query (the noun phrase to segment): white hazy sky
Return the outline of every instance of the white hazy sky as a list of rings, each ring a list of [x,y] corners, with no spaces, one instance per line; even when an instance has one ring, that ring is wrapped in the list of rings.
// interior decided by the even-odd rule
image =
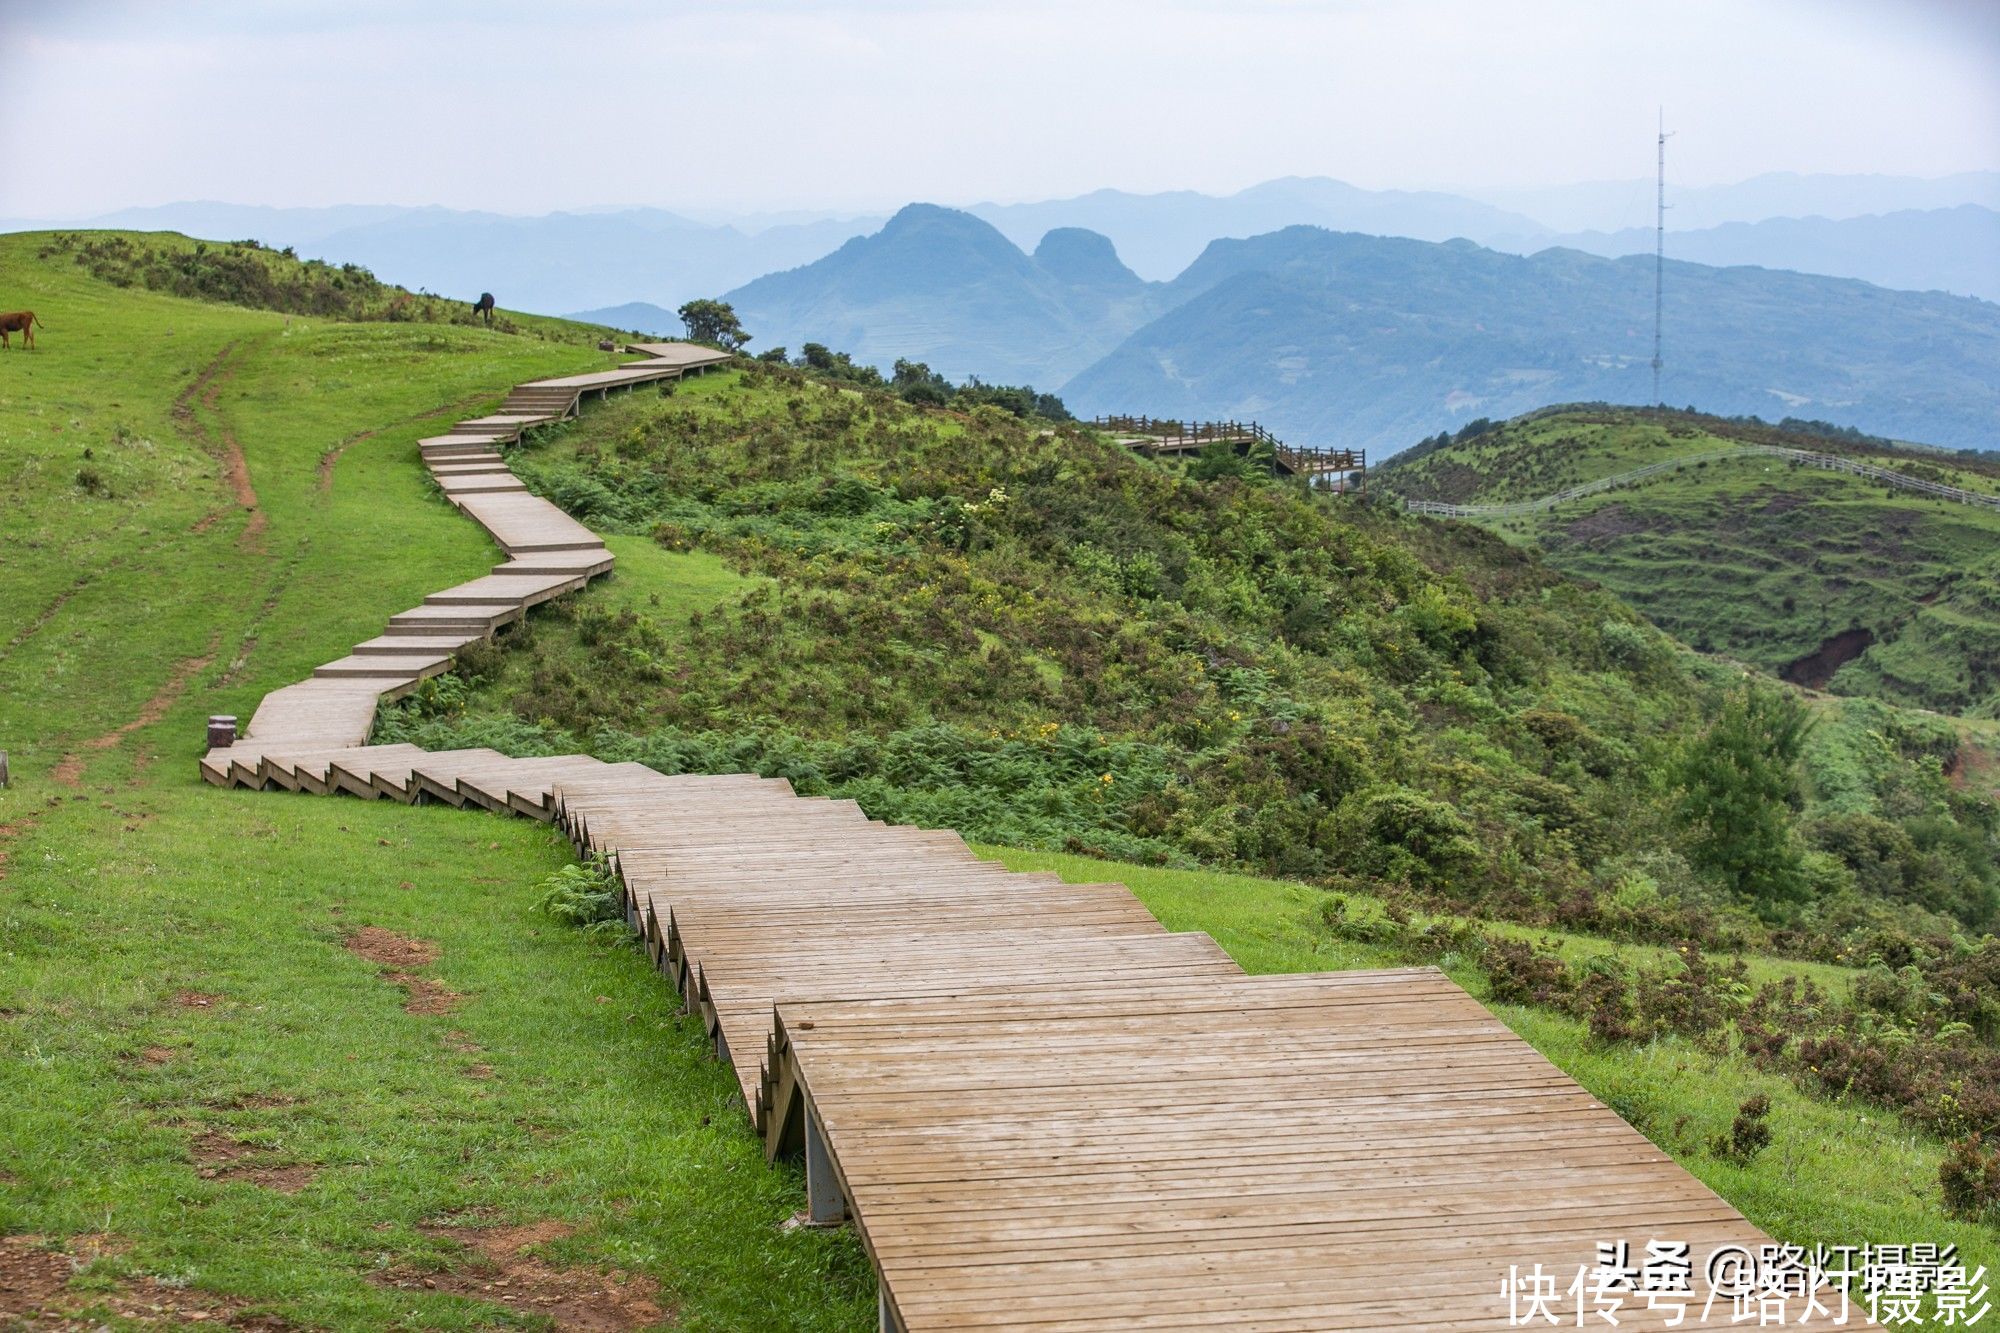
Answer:
[[[525,213],[617,203],[712,209],[879,208],[918,198],[952,203],[1054,197],[1097,188],[1230,190],[1279,175],[1330,175],[1367,187],[1493,187],[1649,176],[1656,107],[1667,106],[1679,183],[1719,183],[1773,170],[1933,175],[2000,167],[2000,0],[1122,0],[812,3],[801,0],[556,4],[505,0],[0,0],[0,216],[56,218],[193,198],[272,205],[433,204]]]

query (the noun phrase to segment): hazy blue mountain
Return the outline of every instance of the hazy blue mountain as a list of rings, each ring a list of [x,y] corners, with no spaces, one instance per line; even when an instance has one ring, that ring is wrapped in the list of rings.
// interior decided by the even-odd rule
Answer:
[[[1671,231],[1666,238],[1669,255],[1718,267],[1747,264],[1862,279],[1881,286],[1911,290],[1938,290],[2000,302],[2000,212],[1971,203],[1955,207],[1843,218],[1773,218],[1758,222],[1736,222],[1694,231]],[[1562,245],[1606,256],[1652,253],[1656,236],[1650,227],[1612,232],[1587,232],[1561,237]]]
[[[1655,189],[1653,181],[1604,182],[1498,194],[1494,198],[1519,202],[1513,211],[1457,195],[1435,192],[1369,191],[1325,178],[1286,178],[1223,197],[1186,191],[1145,195],[1106,190],[1075,198],[1017,205],[978,205],[966,210],[989,221],[1025,250],[1052,227],[1085,227],[1108,236],[1129,264],[1147,278],[1169,280],[1194,260],[1211,240],[1261,235],[1294,225],[1434,241],[1464,238],[1494,249],[1526,255],[1559,244],[1606,256],[1652,253]],[[1875,176],[1801,176],[1775,173],[1732,185],[1670,190],[1668,253],[1705,264],[1748,264],[1860,278],[1886,286],[2000,298],[2000,173],[1974,173],[1937,180]]]
[[[1488,243],[1523,244],[1552,233],[1534,220],[1456,195],[1431,192],[1370,191],[1332,179],[1291,177],[1266,182],[1231,195],[1217,196],[1188,191],[1142,194],[1107,189],[1074,198],[1011,205],[979,204],[964,210],[990,222],[1025,251],[1053,228],[1082,227],[1106,235],[1134,271],[1150,279],[1168,279],[1187,267],[1212,239],[1263,234],[1295,223],[1437,241],[1462,236]]]
[[[1774,171],[1728,185],[1684,186],[1674,183],[1670,164],[1668,191],[1669,226],[1677,230],[1698,230],[1734,222],[1753,222],[1777,217],[1838,219],[1906,211],[1954,208],[1965,203],[2000,210],[2000,172],[1984,171],[1929,178],[1868,174],[1804,174]],[[1542,187],[1464,190],[1465,194],[1500,208],[1531,216],[1548,229],[1561,232],[1612,231],[1649,225],[1654,217],[1656,182],[1648,176],[1621,181],[1588,182]]]
[[[634,330],[642,333],[681,336],[685,333],[682,323],[675,312],[647,302],[629,302],[619,305],[569,313],[566,317],[580,321],[603,325],[620,330]]]
[[[761,278],[726,294],[758,348],[819,342],[885,368],[899,358],[922,360],[947,377],[1052,386],[1099,359],[1158,311],[1157,290],[1127,269],[1106,237],[1078,229],[1057,229],[1030,256],[989,224],[962,211],[913,204],[900,211],[876,234],[852,239],[828,256],[803,267]]]
[[[1296,227],[1253,239],[1217,241],[1163,292],[1167,311],[1060,390],[1072,410],[1258,419],[1298,443],[1365,446],[1381,453],[1476,416],[1505,417],[1552,401],[1650,401],[1652,259],[1606,259],[1560,248],[1521,258],[1460,241],[1436,244]],[[2000,306],[1946,295],[1896,292],[1855,281],[1752,268],[1715,268],[1674,260],[1668,265],[1666,400],[1718,413],[1821,418],[1885,435],[1957,447],[2000,447]]]

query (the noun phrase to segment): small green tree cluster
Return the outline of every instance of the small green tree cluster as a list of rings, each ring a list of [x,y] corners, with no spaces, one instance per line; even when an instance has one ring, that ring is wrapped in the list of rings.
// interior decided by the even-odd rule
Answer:
[[[742,327],[736,312],[730,304],[719,300],[702,298],[684,303],[676,312],[684,325],[689,340],[716,346],[728,351],[737,351],[753,339]]]
[[[1792,831],[1792,816],[1799,801],[1798,766],[1811,719],[1795,695],[1746,686],[1729,694],[1708,729],[1684,748],[1676,769],[1680,794],[1676,814],[1692,832],[1691,857],[1697,866],[1714,873],[1732,892],[1770,914],[1807,897],[1802,850]]]

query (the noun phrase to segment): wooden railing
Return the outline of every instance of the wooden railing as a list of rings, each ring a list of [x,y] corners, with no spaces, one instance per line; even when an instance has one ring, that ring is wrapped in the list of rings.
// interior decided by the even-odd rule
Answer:
[[[1216,443],[1242,444],[1246,451],[1260,445],[1269,447],[1274,475],[1281,471],[1289,475],[1315,478],[1366,472],[1365,450],[1288,446],[1258,422],[1219,421],[1195,422],[1127,415],[1098,416],[1089,423],[1093,428],[1113,434],[1138,437],[1133,446],[1147,456],[1165,452],[1184,452]]]

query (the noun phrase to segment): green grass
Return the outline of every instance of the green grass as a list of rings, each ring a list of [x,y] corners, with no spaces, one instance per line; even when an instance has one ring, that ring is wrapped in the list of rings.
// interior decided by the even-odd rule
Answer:
[[[546,827],[454,811],[216,791],[195,781],[207,713],[249,714],[264,692],[300,678],[438,587],[482,572],[498,557],[482,534],[430,491],[412,443],[455,416],[486,409],[516,380],[605,364],[584,328],[570,344],[455,327],[327,323],[107,287],[64,265],[35,262],[34,238],[0,237],[0,262],[20,303],[47,315],[40,351],[0,355],[0,743],[10,751],[14,782],[0,804],[0,1235],[110,1233],[130,1247],[81,1279],[100,1289],[122,1274],[154,1274],[322,1328],[488,1327],[522,1322],[497,1304],[373,1283],[373,1274],[466,1265],[465,1256],[417,1226],[471,1210],[495,1221],[561,1220],[577,1230],[547,1250],[553,1261],[649,1274],[684,1327],[861,1328],[872,1316],[872,1279],[853,1236],[781,1228],[802,1201],[797,1172],[765,1166],[731,1079],[637,951],[597,947],[529,911],[539,883],[568,853]],[[402,992],[340,943],[364,923],[437,942],[436,980],[466,998],[450,1015],[405,1014]],[[200,1175],[190,1142],[206,1129],[241,1138],[265,1161],[317,1169],[297,1195]],[[701,563],[621,541],[631,566],[691,589]],[[233,501],[215,455],[232,437],[242,449],[263,525]],[[211,367],[215,394],[176,418],[175,399]],[[221,996],[211,1009],[176,1004],[183,988]],[[75,484],[84,465],[99,469],[109,497]],[[56,774],[69,755],[82,763],[74,786]]]

